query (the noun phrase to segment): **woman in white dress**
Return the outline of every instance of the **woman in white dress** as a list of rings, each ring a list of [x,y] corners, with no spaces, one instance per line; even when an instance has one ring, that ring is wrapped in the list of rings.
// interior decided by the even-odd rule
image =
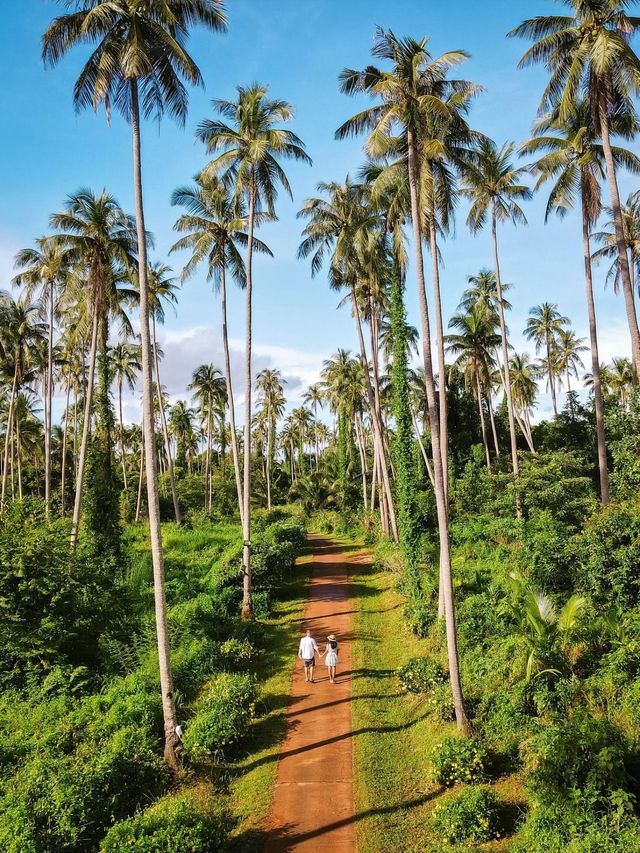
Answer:
[[[334,634],[330,634],[327,638],[327,642],[325,650],[322,654],[325,659],[325,663],[329,671],[329,677],[330,683],[335,683],[336,668],[338,663],[338,644]]]

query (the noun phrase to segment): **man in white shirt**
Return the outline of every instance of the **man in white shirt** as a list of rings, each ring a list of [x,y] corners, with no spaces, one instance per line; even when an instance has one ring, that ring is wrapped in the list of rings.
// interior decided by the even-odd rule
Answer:
[[[298,657],[302,659],[304,663],[305,681],[313,683],[314,679],[313,677],[315,661],[315,654],[320,652],[315,639],[311,636],[311,632],[308,628],[305,635],[301,638],[299,646]]]

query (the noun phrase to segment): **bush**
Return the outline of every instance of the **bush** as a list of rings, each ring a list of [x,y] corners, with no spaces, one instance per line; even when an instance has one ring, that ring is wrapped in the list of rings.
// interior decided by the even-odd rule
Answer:
[[[431,658],[425,657],[413,658],[396,672],[402,687],[405,691],[415,693],[427,693],[446,680],[446,676],[440,665]]]
[[[436,781],[446,786],[451,786],[463,783],[473,783],[480,782],[484,776],[486,760],[486,751],[477,739],[465,739],[453,736],[446,736],[433,751],[431,758]]]
[[[230,824],[229,818],[213,797],[204,795],[197,788],[161,799],[141,813],[112,827],[100,846],[102,853],[119,853],[130,850],[140,853],[217,853],[225,847]]]
[[[435,829],[450,843],[467,842],[483,843],[499,837],[499,818],[498,803],[495,793],[488,787],[464,789],[435,807],[433,823]]]
[[[435,715],[441,722],[452,722],[455,718],[455,712],[451,690],[451,686],[447,680],[433,687],[426,701],[429,712]]]
[[[221,756],[246,733],[247,728],[254,715],[257,687],[253,676],[223,673],[214,678],[199,700],[195,715],[187,726],[183,741],[186,754],[193,760],[197,760]]]

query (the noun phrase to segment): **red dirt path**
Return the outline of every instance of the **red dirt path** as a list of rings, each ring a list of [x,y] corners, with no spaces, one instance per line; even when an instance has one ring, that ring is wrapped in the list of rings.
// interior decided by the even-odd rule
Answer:
[[[352,751],[352,729],[350,665],[350,616],[349,559],[339,545],[314,534],[311,538],[314,553],[308,601],[304,613],[303,629],[310,628],[322,652],[329,633],[335,633],[339,642],[339,663],[335,684],[330,684],[323,659],[315,668],[315,684],[305,683],[302,661],[298,661],[293,676],[286,721],[286,732],[279,756],[276,784],[268,824],[269,833],[265,853],[355,853]],[[297,654],[297,648],[292,648],[292,655]]]

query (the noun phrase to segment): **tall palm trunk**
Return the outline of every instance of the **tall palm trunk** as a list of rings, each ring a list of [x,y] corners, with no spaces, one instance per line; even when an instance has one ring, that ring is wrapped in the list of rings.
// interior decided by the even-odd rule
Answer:
[[[374,445],[378,461],[381,489],[381,498],[384,493],[390,528],[394,541],[398,543],[398,532],[388,472],[385,458],[381,424],[376,406],[374,392],[369,371],[366,346],[362,326],[362,320],[354,286],[352,284],[351,289],[352,302],[359,340],[361,361],[365,378],[365,385],[371,416],[374,438]]]
[[[485,456],[487,471],[491,472],[491,467],[489,447],[482,398],[482,390],[478,374],[476,373],[475,377],[476,393],[477,398],[483,444],[485,452]]]
[[[370,319],[369,326],[372,356],[371,363],[373,380],[372,384],[373,394],[374,416],[379,426],[380,440],[380,453],[378,459],[380,473],[387,470],[387,465],[392,462],[385,439],[385,427],[382,414],[381,406],[379,376],[378,339],[376,316],[376,310],[371,296],[369,296]],[[395,541],[397,542],[395,510],[393,503],[393,495],[390,485],[388,491],[384,485],[384,478],[380,477],[380,482],[384,489],[380,497],[380,505],[383,516],[382,522],[383,530],[387,535],[391,529]],[[365,352],[365,363],[367,363],[367,357]]]
[[[245,619],[251,618],[252,614],[251,589],[251,544],[250,540],[251,520],[250,494],[251,490],[251,433],[252,411],[252,259],[255,222],[256,188],[252,179],[249,197],[248,238],[246,262],[246,274],[245,379],[244,461],[243,482],[243,595],[241,616]]]
[[[265,466],[265,476],[267,488],[267,508],[271,510],[271,470],[272,448],[272,432],[273,430],[271,421],[270,408],[268,403],[267,410],[267,440]]]
[[[220,273],[221,297],[222,329],[225,364],[225,377],[230,419],[231,445],[238,505],[241,523],[243,527],[244,505],[242,482],[240,468],[240,458],[236,428],[234,394],[233,394],[228,333],[227,299],[226,286],[226,272],[223,264]]]
[[[16,362],[12,386],[6,424],[3,463],[2,482],[0,500],[0,512],[4,513],[9,461],[9,455],[11,444],[11,438],[13,426],[13,419],[18,381],[18,366]]]
[[[504,385],[507,403],[513,472],[516,480],[519,474],[519,466],[517,452],[517,442],[509,363],[508,344],[503,301],[497,237],[497,220],[495,201],[492,206],[492,239],[497,295],[498,311],[501,334],[503,367],[504,375]]]
[[[487,398],[487,406],[489,414],[496,458],[499,458],[500,454],[500,450],[492,402],[491,387],[489,384],[489,389],[486,396]]]
[[[587,208],[587,199],[585,181],[586,176],[582,175],[582,228],[585,277],[585,288],[588,312],[595,413],[600,490],[602,504],[606,506],[609,502],[609,482],[607,461],[603,395],[601,383],[596,316],[593,289],[590,241],[590,220]]]
[[[71,381],[69,377],[67,383],[64,421],[63,432],[62,455],[61,470],[61,508],[60,506],[61,517],[65,517],[65,501],[66,479],[67,446],[68,438],[68,427],[69,405],[71,386]]]
[[[465,711],[459,668],[453,583],[452,578],[448,518],[448,509],[440,442],[439,427],[431,353],[431,337],[425,285],[417,185],[417,169],[415,143],[413,131],[409,126],[407,132],[408,158],[408,171],[415,260],[422,328],[423,359],[433,454],[433,464],[440,547],[440,585],[445,617],[450,680],[457,725],[462,732],[470,733],[472,728]]]
[[[16,458],[17,479],[18,485],[18,496],[21,501],[23,500],[22,468],[20,435],[20,423],[18,418],[16,418],[15,425],[15,436]]]
[[[151,327],[153,360],[152,373],[155,366],[156,389],[161,427],[163,435],[167,465],[169,476],[175,519],[177,524],[182,525],[182,517],[176,490],[175,475],[173,460],[171,449],[171,444],[162,395],[159,365],[156,324],[155,314],[151,313]]]
[[[632,281],[627,252],[616,171],[610,140],[609,120],[604,99],[600,99],[599,114],[601,135],[611,199],[617,251],[628,323],[631,340],[632,360],[634,373],[637,381],[640,372],[640,331],[638,325]]]
[[[551,362],[551,342],[549,334],[547,334],[545,344],[546,344],[547,362],[547,369],[549,386],[552,400],[552,406],[554,414],[557,418],[558,411],[557,410],[557,403],[555,383],[555,379]]]
[[[48,300],[49,318],[47,362],[46,392],[45,397],[45,443],[45,505],[47,517],[50,512],[51,490],[51,442],[52,420],[53,378],[53,336],[54,314],[54,285],[50,280],[48,290]]]
[[[361,465],[361,475],[363,495],[363,508],[366,513],[368,510],[368,489],[367,474],[366,451],[360,413],[358,412],[355,417],[355,429]]]
[[[85,401],[82,434],[78,460],[78,467],[77,471],[70,543],[71,551],[75,550],[78,534],[81,512],[84,476],[90,432],[93,403],[93,397],[99,326],[99,311],[98,304],[93,305],[94,312],[89,357],[89,363],[85,395]]]
[[[176,728],[177,723],[170,655],[170,644],[168,631],[163,552],[158,490],[154,433],[152,356],[150,328],[150,317],[146,236],[143,205],[139,107],[137,81],[131,80],[134,189],[139,268],[140,298],[140,323],[143,393],[143,427],[151,549],[153,568],[155,615],[164,726],[164,758],[171,769],[178,769],[179,764],[176,752],[177,741]]]
[[[410,404],[413,424],[418,443],[425,466],[431,485],[435,489],[435,484],[432,466],[425,448],[420,431],[416,413],[412,404]]]
[[[140,458],[138,482],[137,499],[136,505],[135,522],[139,522],[140,518],[142,497],[142,488],[144,476],[144,462],[145,458],[144,447],[144,429],[142,432],[140,446]]]
[[[448,503],[449,484],[448,479],[448,412],[444,336],[437,241],[435,216],[431,210],[429,225],[430,249],[432,264],[432,269],[436,323],[438,370],[438,391],[441,457],[442,461],[445,495]]]
[[[128,486],[126,468],[124,433],[124,426],[122,400],[122,377],[120,377],[118,382],[119,404],[119,414],[120,440],[121,458],[123,478],[123,482],[125,493],[128,489]]]

